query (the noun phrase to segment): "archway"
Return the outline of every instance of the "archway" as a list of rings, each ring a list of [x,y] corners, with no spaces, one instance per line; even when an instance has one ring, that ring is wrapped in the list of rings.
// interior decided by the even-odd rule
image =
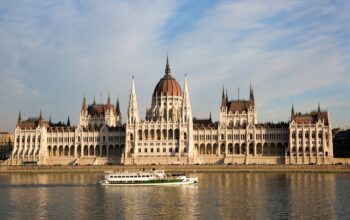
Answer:
[[[212,154],[212,148],[211,144],[207,144],[206,150],[206,154]]]
[[[234,148],[235,154],[240,154],[240,147],[238,143],[236,143]]]
[[[200,152],[201,156],[203,154],[205,154],[205,146],[206,145],[202,144],[200,146]]]
[[[92,144],[89,149],[89,154],[90,156],[94,156],[95,151],[94,153],[94,147]]]
[[[259,143],[257,145],[257,154],[260,155],[262,154],[262,145],[263,144]]]
[[[64,156],[69,156],[69,148],[67,144],[64,149]]]

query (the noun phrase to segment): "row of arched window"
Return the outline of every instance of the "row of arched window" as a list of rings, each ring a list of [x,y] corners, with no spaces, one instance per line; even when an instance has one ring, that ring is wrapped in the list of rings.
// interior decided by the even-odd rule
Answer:
[[[25,144],[25,140],[27,140],[27,143],[30,143],[30,140],[32,140],[32,142],[36,142],[37,139],[37,143],[38,141],[39,143],[41,138],[39,134],[37,137],[35,135],[31,137],[32,136],[27,136],[26,138],[23,134],[22,138],[19,137],[21,136],[17,136],[16,141],[18,143],[20,142],[20,138],[23,144],[24,142]]]
[[[175,140],[178,140],[180,135],[178,129],[172,130],[174,129],[168,129],[170,130],[163,129],[162,131],[159,129],[155,130],[151,129],[150,131],[148,130],[146,130],[142,131],[141,129],[137,131],[138,140],[173,140],[175,137]],[[129,140],[132,141],[134,140],[134,135],[131,133],[129,136]],[[187,139],[187,134],[186,131],[183,135],[185,140]]]

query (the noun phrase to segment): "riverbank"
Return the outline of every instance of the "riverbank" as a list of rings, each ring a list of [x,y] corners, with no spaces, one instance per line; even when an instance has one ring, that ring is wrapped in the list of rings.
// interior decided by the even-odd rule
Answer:
[[[123,170],[128,171],[144,169],[164,169],[165,171],[178,172],[263,172],[267,173],[272,172],[290,172],[327,173],[350,173],[350,165],[128,165],[121,165],[117,166],[0,166],[0,173],[103,173],[104,171],[119,170]]]

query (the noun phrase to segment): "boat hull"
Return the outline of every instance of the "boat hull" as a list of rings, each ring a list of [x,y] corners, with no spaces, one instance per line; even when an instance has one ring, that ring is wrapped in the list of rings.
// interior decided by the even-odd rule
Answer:
[[[185,180],[179,181],[173,181],[155,182],[114,182],[109,182],[105,180],[101,180],[100,183],[100,185],[105,186],[145,186],[160,186],[183,185],[192,185],[198,183],[198,178],[186,178]]]

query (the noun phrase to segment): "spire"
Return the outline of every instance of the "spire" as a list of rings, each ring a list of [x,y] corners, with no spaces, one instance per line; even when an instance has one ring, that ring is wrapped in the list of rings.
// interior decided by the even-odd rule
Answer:
[[[221,107],[225,107],[226,105],[226,99],[225,95],[224,86],[223,87],[222,94]]]
[[[291,115],[291,120],[293,118],[295,113],[294,110],[294,104],[292,104]]]
[[[21,111],[19,111],[18,121],[22,121]]]
[[[187,75],[185,74],[184,86],[183,97],[182,114],[182,121],[185,122],[192,122],[192,113],[190,99],[189,95],[187,79]]]
[[[81,111],[86,111],[87,109],[86,102],[86,98],[84,93],[82,108]]]
[[[253,101],[254,101],[254,94],[251,83],[250,86],[250,100]]]
[[[171,71],[170,69],[168,55],[167,56],[167,60],[166,64],[165,73],[166,75],[170,75]]]
[[[320,103],[318,103],[318,112],[320,113],[321,112]]]
[[[226,88],[226,104],[228,101],[228,93]]]
[[[40,120],[44,119],[42,117],[42,111],[40,109],[39,120]]]
[[[110,94],[108,92],[107,105],[110,106],[111,105],[110,98]]]
[[[96,103],[95,95],[94,93],[93,105],[97,104]]]
[[[119,98],[117,98],[116,107],[116,111],[120,116],[120,109]]]
[[[70,126],[70,118],[68,114],[67,125],[68,126]]]
[[[211,113],[210,111],[209,117],[209,121],[212,122],[212,118]]]
[[[238,99],[239,101],[240,92],[239,83],[238,86]]]
[[[136,93],[135,89],[134,76],[132,76],[132,80],[131,91],[129,100],[128,115],[128,123],[134,123],[139,121],[138,107]]]
[[[49,118],[49,125],[51,125],[52,124],[51,115]]]
[[[17,125],[21,124],[22,120],[21,111],[19,111],[18,119],[17,124]]]

